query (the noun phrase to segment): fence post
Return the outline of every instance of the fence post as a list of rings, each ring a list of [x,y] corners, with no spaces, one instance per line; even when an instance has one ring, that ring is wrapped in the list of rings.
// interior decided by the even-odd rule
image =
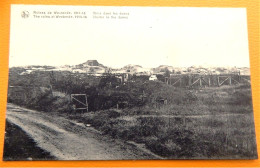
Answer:
[[[87,104],[86,109],[88,113],[88,103],[87,96],[85,94],[86,104],[86,106]]]
[[[168,77],[165,77],[165,82],[168,86],[169,83],[169,81]]]
[[[188,86],[192,85],[191,84],[190,74],[189,76],[188,74]]]

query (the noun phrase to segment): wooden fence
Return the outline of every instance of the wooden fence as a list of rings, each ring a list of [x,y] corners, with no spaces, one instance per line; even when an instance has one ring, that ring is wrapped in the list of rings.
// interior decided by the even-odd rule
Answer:
[[[250,77],[249,75],[229,74],[209,75],[188,74],[181,74],[179,75],[171,75],[171,76],[167,78],[166,76],[165,81],[165,82],[170,85],[172,85],[178,87],[206,87],[228,85],[234,85],[242,83],[251,83],[250,81]]]

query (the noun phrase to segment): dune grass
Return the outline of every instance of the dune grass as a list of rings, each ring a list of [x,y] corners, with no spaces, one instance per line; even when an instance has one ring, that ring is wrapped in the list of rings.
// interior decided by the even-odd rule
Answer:
[[[113,109],[99,111],[91,113],[83,113],[70,115],[70,118],[76,119],[82,122],[92,124],[95,128],[112,137],[143,144],[153,152],[168,159],[253,159],[257,158],[253,113],[252,108],[251,91],[250,86],[238,85],[240,86],[226,86],[222,87],[197,89],[188,90],[183,88],[174,88],[170,86],[163,86],[163,89],[151,92],[149,103],[145,106],[119,110]],[[153,100],[160,96],[169,98],[167,105],[159,105]]]

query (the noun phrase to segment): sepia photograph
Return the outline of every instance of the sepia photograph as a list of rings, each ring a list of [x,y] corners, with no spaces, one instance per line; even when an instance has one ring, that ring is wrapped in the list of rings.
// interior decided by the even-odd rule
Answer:
[[[233,159],[258,159],[251,88],[247,22],[247,8],[187,7],[150,7],[96,6],[28,5],[15,4],[11,6],[8,90],[3,161],[40,160],[134,160]]]

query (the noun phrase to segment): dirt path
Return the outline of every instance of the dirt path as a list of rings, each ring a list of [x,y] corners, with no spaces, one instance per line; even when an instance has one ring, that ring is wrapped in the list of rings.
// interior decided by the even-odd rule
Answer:
[[[12,104],[7,104],[7,120],[12,123],[18,126],[22,129],[32,138],[33,138],[37,145],[44,150],[48,151],[48,152],[59,160],[108,160],[151,159],[159,159],[155,155],[143,151],[139,149],[135,146],[121,141],[112,139],[106,136],[102,135],[97,131],[90,127],[85,127],[85,126],[69,120],[63,117],[55,115],[55,113],[49,113],[39,112],[20,107]]]

